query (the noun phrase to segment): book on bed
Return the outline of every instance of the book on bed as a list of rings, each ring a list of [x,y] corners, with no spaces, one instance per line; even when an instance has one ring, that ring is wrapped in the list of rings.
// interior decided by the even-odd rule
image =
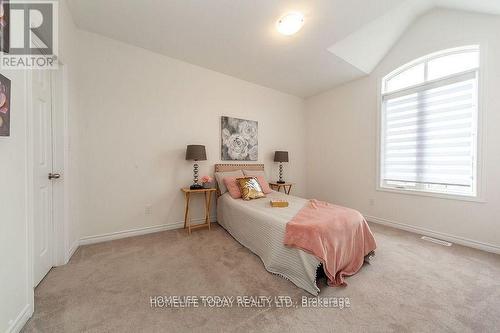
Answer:
[[[288,207],[289,205],[288,201],[284,200],[276,199],[271,199],[270,201],[271,207],[282,207],[280,208]]]

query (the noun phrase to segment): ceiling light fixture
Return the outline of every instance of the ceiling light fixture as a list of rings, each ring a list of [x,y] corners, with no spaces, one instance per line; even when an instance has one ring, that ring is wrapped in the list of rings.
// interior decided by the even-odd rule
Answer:
[[[282,34],[287,36],[292,35],[299,31],[302,27],[304,23],[304,17],[302,13],[298,12],[292,12],[286,14],[279,19],[277,23],[277,30]]]

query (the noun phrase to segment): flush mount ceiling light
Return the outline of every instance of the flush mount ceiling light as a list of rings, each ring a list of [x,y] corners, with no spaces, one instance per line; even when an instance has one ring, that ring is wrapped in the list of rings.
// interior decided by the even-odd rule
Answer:
[[[292,35],[299,31],[302,27],[304,23],[304,17],[302,13],[296,12],[292,12],[284,15],[278,20],[277,25],[277,30],[282,34],[287,36]]]

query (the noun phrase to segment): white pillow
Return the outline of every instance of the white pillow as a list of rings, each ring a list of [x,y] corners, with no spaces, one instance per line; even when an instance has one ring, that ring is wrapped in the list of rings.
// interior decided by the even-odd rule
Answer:
[[[223,181],[224,177],[236,177],[236,178],[240,177],[244,177],[243,171],[239,170],[234,170],[236,171],[219,172],[215,172],[215,177],[218,184],[219,190],[221,195],[227,192],[227,189]]]
[[[256,177],[261,176],[267,181],[268,181],[266,175],[264,171],[260,170],[243,170],[244,175],[247,176]]]

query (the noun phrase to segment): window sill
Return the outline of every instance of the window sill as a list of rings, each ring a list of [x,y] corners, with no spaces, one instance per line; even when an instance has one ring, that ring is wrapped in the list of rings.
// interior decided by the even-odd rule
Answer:
[[[471,196],[452,194],[447,194],[434,192],[430,192],[418,190],[403,189],[399,189],[387,187],[378,186],[376,190],[383,192],[388,192],[407,195],[414,195],[419,196],[432,197],[441,199],[452,200],[473,202],[480,203],[485,203],[487,202],[483,197],[479,196]]]

